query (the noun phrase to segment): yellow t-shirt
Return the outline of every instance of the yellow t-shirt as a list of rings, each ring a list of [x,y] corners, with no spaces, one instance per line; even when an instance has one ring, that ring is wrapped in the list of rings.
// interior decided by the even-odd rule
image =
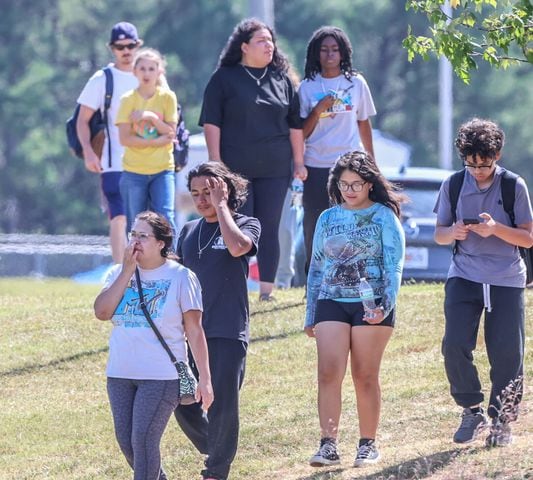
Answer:
[[[116,125],[126,123],[130,124],[133,132],[143,138],[156,138],[160,135],[150,122],[143,121],[132,123],[129,115],[135,110],[148,110],[157,114],[159,118],[165,122],[177,123],[177,99],[175,93],[169,90],[157,87],[155,94],[146,100],[136,90],[132,90],[123,95],[115,123]],[[170,142],[167,146],[159,147],[125,147],[123,157],[123,170],[129,172],[149,175],[158,173],[162,171],[174,169],[173,146]]]

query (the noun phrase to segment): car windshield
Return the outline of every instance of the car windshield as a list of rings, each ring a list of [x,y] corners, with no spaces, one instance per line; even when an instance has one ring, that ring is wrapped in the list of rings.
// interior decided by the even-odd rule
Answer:
[[[409,202],[402,204],[402,216],[409,218],[434,218],[433,208],[434,208],[440,185],[434,184],[423,184],[419,185],[412,184],[404,186],[403,193],[408,196]]]

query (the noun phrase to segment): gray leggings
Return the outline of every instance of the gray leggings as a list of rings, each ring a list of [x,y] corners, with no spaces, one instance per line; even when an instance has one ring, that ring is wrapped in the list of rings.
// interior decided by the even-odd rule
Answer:
[[[114,422],[115,434],[120,448],[134,472],[133,480],[166,480],[167,478],[161,467],[160,448],[160,441],[169,419],[178,404],[179,386],[179,380],[135,380],[107,377],[107,389]]]

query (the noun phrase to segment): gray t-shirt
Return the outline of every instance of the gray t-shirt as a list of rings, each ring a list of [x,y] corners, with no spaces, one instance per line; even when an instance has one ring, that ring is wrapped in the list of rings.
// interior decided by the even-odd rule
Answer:
[[[307,118],[312,110],[323,97],[332,93],[336,98],[333,107],[322,115],[312,133],[306,140],[304,158],[305,165],[319,168],[331,168],[339,156],[349,151],[363,149],[359,133],[357,121],[366,120],[376,112],[371,94],[368,86],[362,75],[353,75],[350,81],[343,74],[333,78],[324,78],[318,73],[313,80],[306,79],[300,85],[298,94],[300,99],[300,114],[302,118]]]
[[[458,242],[458,249],[452,260],[447,278],[460,277],[475,282],[501,286],[516,287],[521,288],[525,286],[526,274],[525,264],[520,256],[518,248],[494,236],[484,238],[471,231],[465,240]],[[493,182],[487,189],[480,189],[474,178],[467,170],[459,196],[456,212],[456,217],[459,221],[465,218],[478,218],[479,214],[485,212],[489,213],[495,221],[508,226],[512,226],[510,218],[504,209],[501,191],[501,177],[504,170],[497,165]],[[514,210],[516,225],[533,222],[533,214],[526,184],[523,179],[519,178],[516,184]],[[437,224],[443,226],[449,226],[453,224],[449,195],[449,188],[450,178],[442,184],[434,210],[437,215]]]

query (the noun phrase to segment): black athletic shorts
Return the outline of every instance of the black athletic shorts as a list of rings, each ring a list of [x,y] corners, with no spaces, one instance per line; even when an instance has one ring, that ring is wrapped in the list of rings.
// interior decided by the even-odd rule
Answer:
[[[364,309],[361,302],[341,302],[328,299],[318,300],[315,315],[315,324],[325,321],[336,321],[348,324],[352,326],[361,326],[365,325],[394,327],[395,321],[395,309],[393,309],[385,319],[380,324],[371,324],[363,320],[364,313]],[[379,305],[380,299],[375,302]]]

